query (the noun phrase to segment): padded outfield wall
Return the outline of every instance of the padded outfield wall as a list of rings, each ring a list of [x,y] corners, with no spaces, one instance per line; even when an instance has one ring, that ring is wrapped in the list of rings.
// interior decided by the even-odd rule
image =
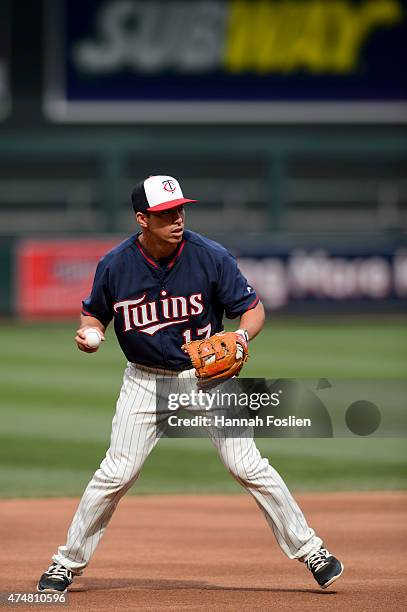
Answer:
[[[310,313],[371,312],[404,313],[407,305],[407,248],[401,244],[369,250],[366,244],[358,248],[349,245],[340,249],[334,245],[319,247],[293,247],[255,251],[236,251],[232,244],[231,250],[238,258],[241,269],[258,292],[267,310],[275,312]],[[73,319],[80,310],[81,301],[89,292],[97,262],[102,255],[125,236],[112,236],[83,238],[27,239],[3,241],[0,247],[1,295],[0,308],[2,314],[16,314],[25,319],[38,318]]]

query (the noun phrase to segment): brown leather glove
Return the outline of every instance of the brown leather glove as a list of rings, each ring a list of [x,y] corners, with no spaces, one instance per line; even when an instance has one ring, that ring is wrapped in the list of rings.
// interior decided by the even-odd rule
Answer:
[[[248,358],[248,346],[246,341],[241,335],[234,332],[220,332],[206,339],[198,340],[185,344],[181,347],[184,352],[188,354],[195,369],[196,375],[199,379],[210,380],[225,380],[238,374]]]

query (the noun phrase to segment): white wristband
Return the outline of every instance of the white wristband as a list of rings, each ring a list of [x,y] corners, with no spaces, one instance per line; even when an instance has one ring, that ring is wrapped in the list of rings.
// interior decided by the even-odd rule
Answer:
[[[249,335],[246,329],[239,329],[234,332],[242,336],[248,344],[250,337],[249,339]]]

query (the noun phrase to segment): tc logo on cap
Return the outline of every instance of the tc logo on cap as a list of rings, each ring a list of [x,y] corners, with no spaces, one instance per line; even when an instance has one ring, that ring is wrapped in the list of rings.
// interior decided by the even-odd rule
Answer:
[[[176,186],[173,180],[169,179],[162,182],[164,190],[168,192],[174,193],[176,189]]]
[[[178,182],[174,177],[167,175],[153,175],[138,184],[134,189],[131,196],[133,207],[135,212],[159,212],[164,211],[181,206],[187,203],[196,201],[188,198],[184,198],[181,188]]]

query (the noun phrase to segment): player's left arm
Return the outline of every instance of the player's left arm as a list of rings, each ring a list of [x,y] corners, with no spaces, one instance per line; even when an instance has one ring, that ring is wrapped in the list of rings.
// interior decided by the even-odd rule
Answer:
[[[259,301],[255,307],[244,312],[240,319],[239,326],[239,330],[246,330],[248,335],[248,339],[251,340],[261,331],[264,325],[265,321],[265,312],[263,304]]]

